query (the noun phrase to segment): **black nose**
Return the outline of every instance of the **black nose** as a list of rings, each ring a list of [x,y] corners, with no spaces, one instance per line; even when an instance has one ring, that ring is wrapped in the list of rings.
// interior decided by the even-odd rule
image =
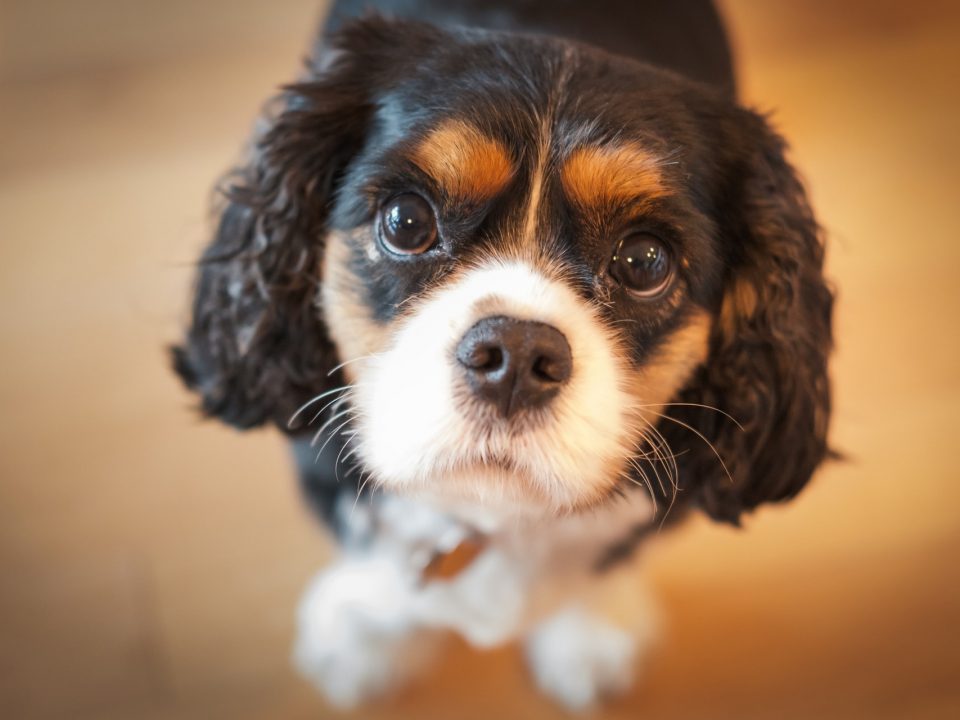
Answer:
[[[504,417],[508,417],[518,410],[542,406],[554,397],[571,375],[572,359],[569,345],[563,334],[552,326],[539,322],[518,320],[502,316],[484,318],[474,325],[462,338],[456,350],[456,358],[462,366],[469,386],[477,397],[493,404]]]

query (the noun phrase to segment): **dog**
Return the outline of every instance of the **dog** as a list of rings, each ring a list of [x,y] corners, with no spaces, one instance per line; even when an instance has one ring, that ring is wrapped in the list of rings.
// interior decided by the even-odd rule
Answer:
[[[351,706],[395,688],[422,670],[447,630],[482,648],[520,639],[537,686],[569,709],[583,709],[626,689],[655,630],[651,603],[628,560],[646,537],[696,510],[728,524],[762,504],[793,498],[828,455],[832,291],[823,274],[824,240],[801,183],[767,118],[738,104],[730,52],[719,15],[709,2],[386,0],[371,2],[337,1],[300,77],[268,104],[241,166],[227,177],[215,236],[200,261],[190,328],[174,355],[175,368],[201,399],[203,412],[242,429],[272,423],[290,436],[306,495],[339,540],[341,555],[308,585],[299,609],[294,664],[338,706]]]

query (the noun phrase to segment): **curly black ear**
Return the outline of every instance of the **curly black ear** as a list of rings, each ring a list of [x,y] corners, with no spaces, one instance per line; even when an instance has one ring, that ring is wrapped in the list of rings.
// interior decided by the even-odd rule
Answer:
[[[826,363],[832,346],[831,323],[833,296],[823,276],[824,249],[820,231],[801,183],[784,156],[785,144],[760,116],[745,111],[738,119],[738,155],[723,181],[727,188],[720,224],[724,243],[729,249],[728,272],[713,334],[709,360],[683,399],[721,409],[740,424],[719,413],[689,408],[679,414],[715,446],[716,453],[698,446],[685,461],[685,472],[697,484],[699,505],[713,518],[737,523],[740,515],[764,502],[787,500],[799,492],[828,453],[827,434],[830,411],[830,389]]]
[[[184,345],[173,348],[174,366],[188,386],[200,393],[204,412],[239,427],[252,427],[273,419],[282,428],[299,405],[335,382],[327,374],[338,362],[317,307],[325,225],[343,168],[361,147],[372,112],[377,83],[384,80],[377,68],[396,68],[396,35],[393,23],[372,16],[341,29],[308,66],[306,79],[288,87],[275,99],[253,141],[248,164],[229,175],[217,233],[200,261],[192,319]]]

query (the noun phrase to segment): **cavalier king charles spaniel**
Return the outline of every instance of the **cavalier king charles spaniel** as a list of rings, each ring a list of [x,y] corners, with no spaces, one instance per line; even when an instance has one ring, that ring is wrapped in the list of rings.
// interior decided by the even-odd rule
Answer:
[[[645,537],[696,509],[730,524],[760,504],[793,498],[827,455],[832,293],[824,279],[822,235],[780,138],[764,117],[737,104],[729,47],[716,11],[707,0],[667,2],[524,0],[340,0],[298,79],[269,103],[241,165],[228,176],[216,234],[200,262],[191,326],[174,355],[176,368],[208,414],[242,429],[272,423],[289,435],[307,496],[339,540],[340,554],[308,585],[299,609],[294,663],[334,703],[347,707],[389,690],[420,670],[446,630],[484,647],[520,639],[537,686],[570,709],[584,708],[629,686],[635,662],[653,634],[650,604],[627,560]]]

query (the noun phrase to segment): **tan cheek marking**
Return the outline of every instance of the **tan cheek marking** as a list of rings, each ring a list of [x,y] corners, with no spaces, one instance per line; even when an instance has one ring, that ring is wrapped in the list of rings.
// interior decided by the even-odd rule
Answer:
[[[459,121],[447,121],[431,132],[414,153],[414,162],[433,178],[449,193],[458,197],[482,200],[492,197],[502,189],[513,175],[514,170],[510,155],[501,143],[486,136],[469,124]]]
[[[658,158],[634,144],[609,147],[592,147],[580,148],[572,152],[562,167],[562,181],[565,192],[572,201],[581,206],[595,206],[615,202],[652,200],[668,194],[660,171]]]
[[[389,327],[374,320],[369,309],[360,299],[359,292],[363,282],[349,270],[350,241],[344,233],[332,232],[327,236],[322,275],[323,279],[321,303],[324,319],[331,337],[337,348],[340,361],[346,362],[381,351],[385,348],[389,339]],[[344,366],[343,371],[350,382],[355,382],[358,363],[351,363]],[[359,232],[366,236],[372,235],[372,228],[362,228]]]
[[[634,373],[630,390],[640,405],[660,405],[669,402],[690,378],[696,368],[705,362],[708,356],[711,325],[710,314],[703,310],[698,310],[694,316],[682,327],[673,332],[652,358]],[[652,407],[653,412],[662,412],[662,408]],[[657,417],[648,413],[647,418],[653,421]],[[639,411],[644,414],[644,407]]]

